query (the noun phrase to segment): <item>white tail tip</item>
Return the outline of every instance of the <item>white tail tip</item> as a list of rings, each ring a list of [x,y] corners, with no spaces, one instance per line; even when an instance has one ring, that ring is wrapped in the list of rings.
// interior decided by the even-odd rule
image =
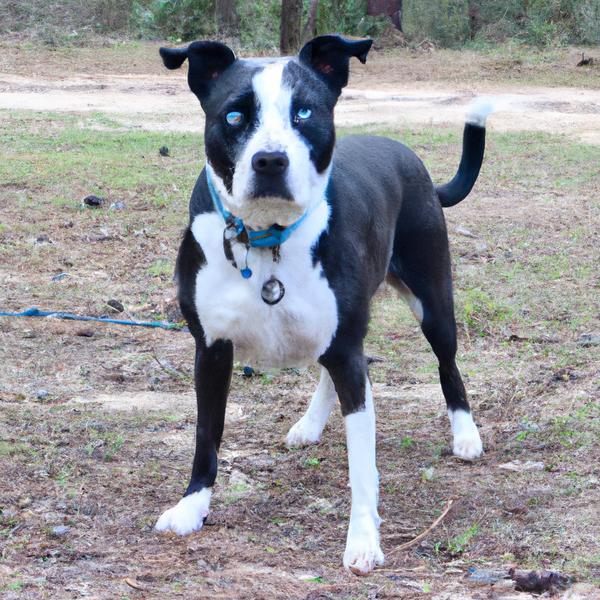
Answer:
[[[466,122],[472,124],[482,127],[485,127],[487,118],[496,108],[495,103],[492,98],[480,97],[477,98],[469,105],[466,118]]]

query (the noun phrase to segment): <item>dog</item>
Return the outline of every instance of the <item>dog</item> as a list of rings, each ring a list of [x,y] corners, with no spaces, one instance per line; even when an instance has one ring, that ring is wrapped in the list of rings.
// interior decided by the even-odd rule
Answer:
[[[462,155],[457,174],[447,185],[435,186],[420,159],[408,148],[390,138],[352,135],[336,142],[333,109],[348,80],[350,58],[365,62],[373,40],[324,35],[307,42],[296,58],[237,59],[230,47],[215,41],[194,42],[183,48],[160,48],[165,67],[175,70],[188,60],[188,82],[206,114],[205,135],[206,166],[198,176],[189,205],[190,221],[179,250],[176,266],[179,304],[195,341],[195,387],[197,398],[196,444],[190,481],[181,501],[160,516],[155,529],[185,535],[201,529],[208,513],[234,360],[259,367],[296,367],[320,364],[320,380],[307,410],[286,436],[287,446],[296,447],[317,443],[338,398],[345,423],[351,493],[351,511],[343,565],[356,574],[367,574],[385,560],[379,543],[378,478],[376,463],[374,406],[363,345],[368,326],[370,299],[385,279],[408,303],[439,362],[439,374],[453,435],[453,453],[464,461],[481,456],[482,444],[455,360],[457,348],[448,239],[442,207],[454,206],[469,194],[478,176],[484,154],[486,109],[474,110],[465,123]]]

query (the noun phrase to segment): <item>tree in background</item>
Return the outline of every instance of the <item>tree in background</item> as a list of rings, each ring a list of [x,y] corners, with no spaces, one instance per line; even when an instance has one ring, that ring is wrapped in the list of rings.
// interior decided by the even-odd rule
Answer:
[[[371,16],[385,16],[389,18],[396,29],[402,32],[402,8],[403,0],[368,0],[367,5],[367,14]]]
[[[236,0],[216,0],[215,5],[215,18],[218,31],[229,33],[237,31],[239,23],[239,18],[236,6]]]
[[[310,0],[308,11],[308,15],[304,26],[302,32],[302,41],[305,42],[312,38],[316,36],[317,30],[317,17],[319,4],[319,0]]]
[[[301,37],[301,24],[303,5],[302,0],[282,0],[281,13],[280,36],[280,50],[283,55],[288,55],[296,53],[300,47]]]
[[[160,38],[179,44],[196,39],[224,39],[237,50],[242,49],[258,53],[276,53],[280,46],[283,53],[295,53],[302,42],[318,34],[331,33],[378,38],[390,27],[390,18],[409,43],[419,45],[424,39],[442,47],[460,47],[464,45],[489,45],[508,41],[546,47],[568,44],[600,44],[600,0],[132,0],[0,0],[0,34],[16,32],[50,45],[82,43],[86,36],[113,34],[138,38]]]

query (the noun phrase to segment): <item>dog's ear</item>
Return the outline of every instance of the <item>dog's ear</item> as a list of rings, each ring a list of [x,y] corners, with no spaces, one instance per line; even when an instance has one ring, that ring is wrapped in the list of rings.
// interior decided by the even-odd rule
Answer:
[[[341,89],[348,84],[349,62],[351,57],[356,57],[364,64],[372,44],[372,39],[352,40],[336,35],[323,35],[315,38],[305,44],[299,54],[299,60],[315,71],[337,95],[341,94]]]
[[[191,43],[187,48],[169,48],[161,47],[159,51],[165,66],[169,69],[178,69],[187,58],[189,62],[188,77],[189,87],[201,102],[208,95],[211,86],[218,78],[236,59],[235,55],[229,47],[219,42],[209,41],[199,41]]]

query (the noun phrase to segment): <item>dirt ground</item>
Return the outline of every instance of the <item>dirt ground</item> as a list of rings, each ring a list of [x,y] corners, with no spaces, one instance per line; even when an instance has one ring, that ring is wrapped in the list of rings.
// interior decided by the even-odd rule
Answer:
[[[157,535],[152,524],[185,488],[193,451],[192,338],[187,333],[40,319],[0,319],[0,597],[5,598],[286,598],[308,600],[403,598],[526,600],[534,594],[516,591],[508,569],[556,570],[571,578],[566,590],[555,590],[556,598],[600,599],[600,306],[600,201],[600,82],[597,71],[575,69],[577,52],[568,50],[549,61],[454,54],[375,54],[365,68],[357,65],[336,115],[340,126],[385,133],[402,139],[423,156],[438,181],[455,172],[465,105],[480,92],[496,97],[500,110],[490,118],[486,164],[472,196],[446,214],[454,263],[461,366],[484,442],[485,456],[471,465],[451,456],[449,429],[433,357],[411,315],[390,290],[384,288],[375,299],[367,352],[379,360],[371,366],[377,414],[384,566],[365,579],[348,575],[341,566],[349,509],[343,420],[333,416],[319,446],[289,452],[282,443],[288,429],[300,416],[317,383],[317,370],[265,373],[246,379],[236,366],[212,511],[203,531],[186,538]],[[172,265],[186,217],[186,202],[200,161],[202,118],[182,73],[165,74],[155,60],[156,44],[53,52],[7,47],[0,58],[0,311],[33,306],[115,316],[106,301],[120,299],[127,319],[174,319]],[[434,523],[451,499],[454,504],[439,526],[406,551],[396,549]],[[104,208],[83,210],[79,201],[91,189],[109,198]],[[172,159],[157,156],[163,141],[171,147]],[[126,205],[121,212],[107,206],[118,199]]]
[[[492,122],[497,131],[527,130],[566,134],[589,143],[600,144],[600,68],[579,69],[575,66],[579,54],[574,50],[566,54],[559,66],[574,79],[575,86],[564,86],[565,81],[550,74],[545,78],[554,85],[535,85],[535,73],[558,65],[532,64],[528,69],[516,59],[466,62],[465,57],[455,52],[453,60],[459,59],[459,65],[449,65],[448,58],[405,52],[401,54],[372,53],[367,65],[354,64],[350,85],[344,92],[336,113],[337,123],[343,127],[370,124],[436,124],[463,120],[467,105],[477,96],[489,97],[497,108]],[[40,63],[40,58],[8,53],[0,61],[0,108],[76,112],[102,112],[110,114],[124,127],[161,131],[203,131],[203,118],[190,96],[184,71],[166,72],[157,55],[158,46],[147,44],[132,58],[135,68],[133,72],[123,72],[129,60],[125,55],[117,56],[118,64],[92,61],[90,56],[83,62],[76,61],[76,56],[55,56]]]

